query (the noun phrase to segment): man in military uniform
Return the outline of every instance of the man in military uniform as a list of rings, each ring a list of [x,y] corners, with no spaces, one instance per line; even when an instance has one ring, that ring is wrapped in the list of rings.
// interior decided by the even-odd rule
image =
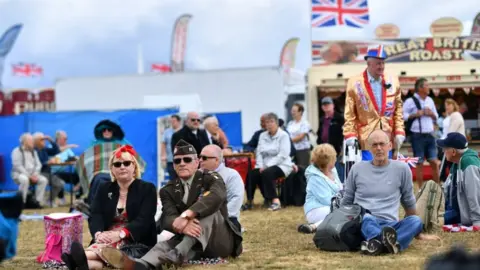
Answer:
[[[365,59],[367,62],[367,67],[363,73],[352,77],[348,80],[346,92],[346,99],[344,115],[345,120],[343,131],[346,146],[353,146],[356,139],[359,140],[362,151],[362,160],[373,160],[371,153],[366,149],[366,140],[373,131],[379,129],[391,134],[390,139],[395,145],[395,149],[399,149],[405,140],[405,136],[401,92],[400,85],[398,77],[388,74],[384,74],[385,60],[387,56],[383,45],[369,47]]]
[[[174,151],[174,168],[179,178],[170,180],[160,191],[160,195],[163,208],[162,219],[162,228],[176,234],[173,238],[165,242],[159,242],[141,259],[133,260],[117,249],[111,248],[105,248],[102,253],[105,259],[115,268],[126,269],[161,269],[162,264],[180,265],[186,260],[201,257],[207,258],[230,257],[238,257],[242,251],[242,237],[240,231],[231,222],[228,217],[226,194],[226,188],[223,180],[217,172],[198,170],[199,161],[195,148],[181,139],[176,145]]]

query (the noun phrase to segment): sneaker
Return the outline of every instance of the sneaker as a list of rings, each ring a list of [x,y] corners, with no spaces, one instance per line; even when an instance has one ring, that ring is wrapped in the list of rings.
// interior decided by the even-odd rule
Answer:
[[[399,246],[397,243],[397,234],[395,229],[391,227],[387,226],[382,228],[382,232],[381,237],[383,246],[384,246],[389,253],[393,254],[397,254],[399,251]]]
[[[383,248],[384,248],[381,242],[377,239],[372,239],[368,241],[362,241],[361,246],[361,253],[364,255],[374,256],[379,255],[383,252]]]
[[[298,231],[298,232],[306,234],[311,234],[316,232],[316,228],[312,225],[314,224],[301,224],[303,225],[299,225],[297,229]]]
[[[278,203],[272,203],[268,209],[270,211],[277,211],[281,209],[281,205]]]
[[[241,210],[244,211],[253,209],[253,203],[251,201],[247,201],[243,206],[242,204]]]

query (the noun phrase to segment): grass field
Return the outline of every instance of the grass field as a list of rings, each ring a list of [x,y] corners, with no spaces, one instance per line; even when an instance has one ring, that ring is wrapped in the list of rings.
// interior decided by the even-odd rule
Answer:
[[[244,252],[237,260],[229,260],[228,264],[218,265],[208,267],[215,269],[388,269],[422,269],[426,259],[430,255],[446,250],[454,243],[463,243],[471,250],[479,250],[480,233],[449,233],[437,232],[443,240],[431,242],[414,241],[410,248],[403,253],[395,256],[368,257],[355,253],[330,253],[317,250],[312,241],[312,235],[305,235],[297,233],[296,226],[304,221],[303,211],[302,207],[288,207],[276,212],[271,212],[260,208],[241,213],[241,223],[247,230],[244,235]],[[20,231],[17,256],[12,260],[3,263],[0,268],[11,269],[41,269],[41,265],[35,262],[35,257],[43,251],[45,234],[42,221],[23,221],[20,226]],[[67,212],[69,208],[47,209],[36,212],[38,213]],[[90,240],[88,228],[85,222],[83,242],[86,247]],[[200,269],[202,266],[189,266],[188,269]],[[26,210],[25,213],[33,213],[33,210]]]

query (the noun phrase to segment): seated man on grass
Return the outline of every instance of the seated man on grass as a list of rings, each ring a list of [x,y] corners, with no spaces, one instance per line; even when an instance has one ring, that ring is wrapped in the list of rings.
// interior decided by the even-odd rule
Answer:
[[[447,160],[453,163],[450,169],[450,173],[445,183],[444,189],[446,198],[445,224],[461,224],[465,226],[480,226],[480,160],[477,151],[468,148],[468,143],[466,137],[460,133],[453,132],[448,134],[446,138],[437,140],[437,145],[444,149],[445,157]]]
[[[421,240],[439,240],[438,236],[422,234],[422,221],[416,214],[416,201],[413,191],[412,175],[410,169],[406,163],[394,160],[389,160],[388,154],[392,147],[388,134],[381,130],[375,130],[369,136],[367,144],[373,157],[373,161],[362,161],[355,164],[350,171],[345,184],[345,193],[340,205],[344,206],[356,203],[371,212],[364,215],[361,228],[362,234],[366,241],[362,242],[361,250],[364,255],[379,255],[385,253],[395,254],[406,249],[410,244],[414,237]],[[405,218],[399,221],[398,213],[400,202],[405,210]]]

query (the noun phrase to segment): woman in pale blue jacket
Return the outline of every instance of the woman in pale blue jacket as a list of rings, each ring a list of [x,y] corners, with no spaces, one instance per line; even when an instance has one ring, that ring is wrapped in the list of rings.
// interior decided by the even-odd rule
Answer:
[[[309,233],[314,233],[319,224],[321,223],[330,212],[331,199],[341,190],[343,189],[343,186],[339,179],[335,166],[337,153],[332,145],[324,143],[315,147],[312,152],[312,164],[307,167],[305,174],[307,182],[306,195],[306,200],[304,206],[304,211],[308,224],[303,224],[298,227],[298,232]]]

